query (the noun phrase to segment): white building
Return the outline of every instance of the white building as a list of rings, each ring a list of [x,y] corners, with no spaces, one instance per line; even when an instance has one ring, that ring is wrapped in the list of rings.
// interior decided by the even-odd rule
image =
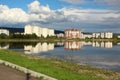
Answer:
[[[45,37],[49,36],[48,35],[48,28],[42,28],[42,34],[41,35]]]
[[[106,32],[105,34],[105,38],[113,38],[113,33],[109,32]]]
[[[48,33],[50,33],[48,35],[50,36],[54,36],[54,29],[48,29]]]
[[[92,38],[92,35],[90,34],[83,34],[81,35],[83,39],[88,38]]]
[[[25,34],[31,34],[35,33],[38,37],[41,37],[42,36],[46,38],[49,34],[49,36],[54,36],[54,29],[43,28],[38,26],[36,26],[26,25],[25,28]]]
[[[35,33],[38,37],[41,37],[41,33],[40,30],[41,28],[37,26],[33,26],[33,32],[31,33]]]
[[[94,38],[112,38],[113,37],[113,33],[109,32],[106,32],[102,33],[93,33],[92,36]]]
[[[6,29],[0,29],[0,34],[4,34],[8,36],[9,36],[9,31]]]
[[[101,34],[99,33],[93,33],[92,36],[93,38],[97,38],[101,37]]]
[[[105,38],[105,33],[100,33],[101,37],[100,35],[101,38]]]
[[[100,37],[100,33],[95,33],[95,38],[99,38]]]
[[[64,34],[62,33],[60,33],[55,35],[59,38],[60,37],[64,37]]]
[[[25,34],[33,34],[33,27],[30,25],[26,25],[25,28]]]
[[[118,35],[118,38],[120,38],[120,35]]]

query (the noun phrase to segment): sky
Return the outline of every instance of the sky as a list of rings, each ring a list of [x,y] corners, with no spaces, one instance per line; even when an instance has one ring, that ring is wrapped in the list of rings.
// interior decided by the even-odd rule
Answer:
[[[42,27],[53,28],[58,30],[62,30],[74,28],[80,29],[84,32],[116,32],[120,33],[120,4],[119,6],[120,0],[0,0],[0,26],[3,27],[23,27],[28,24],[32,25],[36,25]]]

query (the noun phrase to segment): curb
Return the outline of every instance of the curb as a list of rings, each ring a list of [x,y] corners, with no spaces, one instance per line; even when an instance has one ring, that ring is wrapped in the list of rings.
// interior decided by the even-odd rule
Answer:
[[[9,62],[7,61],[1,60],[0,58],[0,64],[5,64],[3,65],[8,66],[14,69],[16,69],[22,72],[26,73],[30,73],[31,76],[36,77],[38,78],[43,77],[44,80],[57,80],[57,79],[50,77],[41,73],[36,72],[31,70],[17,65]]]

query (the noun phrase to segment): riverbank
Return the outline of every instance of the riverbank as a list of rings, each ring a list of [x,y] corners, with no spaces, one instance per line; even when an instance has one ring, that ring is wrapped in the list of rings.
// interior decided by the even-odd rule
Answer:
[[[120,42],[120,39],[60,39],[62,38],[58,39],[60,38],[56,39],[44,38],[40,38],[42,39],[0,39],[0,42],[58,42],[71,41],[81,41],[90,42],[88,41],[93,42],[109,42],[107,41],[112,42]]]
[[[22,54],[18,52],[5,50],[0,50],[0,59],[5,60],[18,65],[25,67],[34,71],[42,73],[47,75],[58,79],[59,80],[120,80],[120,73],[114,72],[109,71],[95,68],[91,68],[90,66],[85,66],[79,65],[72,63],[67,63],[60,60],[44,59],[45,58],[34,57],[30,57]]]

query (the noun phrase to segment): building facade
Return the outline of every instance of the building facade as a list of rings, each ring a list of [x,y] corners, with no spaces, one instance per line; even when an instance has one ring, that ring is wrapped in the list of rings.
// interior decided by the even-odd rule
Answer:
[[[114,33],[109,32],[105,33],[105,38],[113,38],[113,34]]]
[[[0,34],[4,34],[8,36],[9,36],[9,31],[6,29],[0,29]]]
[[[101,33],[93,33],[92,36],[94,38],[113,38],[113,33],[109,32],[103,32]]]
[[[65,32],[65,37],[68,38],[81,38],[81,30],[73,29],[66,29]]]
[[[31,34],[35,33],[38,37],[41,37],[42,36],[46,38],[48,36],[54,36],[54,29],[44,28],[37,26],[26,25],[25,28],[25,32],[23,33],[27,34]]]

